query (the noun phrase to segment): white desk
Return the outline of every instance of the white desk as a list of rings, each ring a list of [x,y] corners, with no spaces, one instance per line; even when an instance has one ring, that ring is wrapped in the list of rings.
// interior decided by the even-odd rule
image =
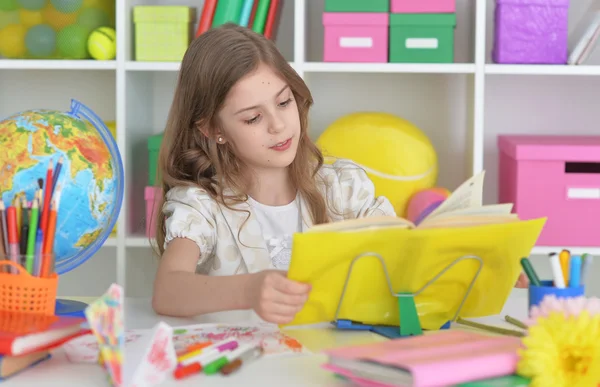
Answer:
[[[210,376],[196,375],[180,381],[171,379],[160,385],[165,387],[210,386],[224,387],[229,386],[254,385],[263,387],[268,386],[316,386],[340,387],[348,385],[320,367],[325,361],[325,356],[318,354],[324,348],[384,340],[381,336],[368,332],[357,332],[339,331],[325,326],[316,328],[285,330],[289,334],[298,339],[312,351],[315,355],[303,355],[288,357],[269,357],[253,363],[234,374],[226,377],[218,375]],[[0,383],[1,387],[50,386],[64,387],[73,386],[109,386],[105,374],[100,366],[85,364],[71,364],[60,350],[55,352],[52,359],[6,381]],[[220,313],[192,319],[166,318],[155,315],[151,308],[149,300],[143,299],[126,299],[125,310],[127,329],[149,329],[161,320],[174,327],[184,325],[213,322],[244,322],[239,319],[242,314],[237,312]],[[504,315],[508,314],[515,318],[525,319],[527,312],[527,291],[522,289],[514,289],[501,314],[494,316],[473,320],[485,323],[515,329],[504,321]],[[453,328],[460,329],[471,329],[454,323]]]

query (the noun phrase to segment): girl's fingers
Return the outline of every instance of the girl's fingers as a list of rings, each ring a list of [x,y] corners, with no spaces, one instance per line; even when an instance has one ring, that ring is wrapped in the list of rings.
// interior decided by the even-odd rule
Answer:
[[[295,307],[299,307],[303,306],[307,299],[307,295],[293,295],[282,293],[278,291],[273,291],[275,292],[271,292],[267,299],[268,301],[278,305],[290,306]]]
[[[273,286],[275,289],[283,293],[291,295],[303,295],[307,294],[310,290],[310,285],[290,280],[283,276],[280,276],[274,281]]]

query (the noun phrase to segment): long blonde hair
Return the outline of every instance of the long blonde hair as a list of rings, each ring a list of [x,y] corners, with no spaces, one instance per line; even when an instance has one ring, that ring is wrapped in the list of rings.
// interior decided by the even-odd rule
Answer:
[[[205,32],[193,41],[184,56],[159,155],[158,177],[162,184],[161,204],[164,203],[166,193],[172,188],[178,186],[197,186],[205,190],[213,199],[226,206],[247,200],[247,189],[242,178],[243,164],[234,154],[229,144],[217,145],[214,134],[220,126],[217,116],[232,86],[242,78],[256,69],[261,63],[268,66],[287,82],[297,102],[300,118],[301,134],[296,156],[289,169],[292,182],[305,201],[314,224],[328,223],[327,203],[318,187],[316,175],[323,164],[323,155],[309,138],[307,132],[309,109],[313,103],[313,98],[306,84],[287,62],[270,40],[246,28],[231,24],[226,25]],[[165,217],[161,210],[157,212],[156,242],[160,255],[164,252],[165,228]],[[224,187],[230,188],[236,195],[225,197]],[[210,137],[203,134],[199,127],[206,127],[210,132]]]

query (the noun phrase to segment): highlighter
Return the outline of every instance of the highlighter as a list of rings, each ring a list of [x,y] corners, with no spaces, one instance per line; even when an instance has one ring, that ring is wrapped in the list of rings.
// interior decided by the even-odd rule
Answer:
[[[557,288],[562,289],[566,287],[564,280],[564,276],[562,271],[560,262],[558,254],[550,254],[550,260],[551,268],[554,279],[554,286]]]
[[[569,287],[574,288],[579,287],[581,283],[581,271],[582,263],[580,255],[574,255],[570,260],[570,270]]]
[[[570,251],[565,249],[564,249],[560,252],[559,257],[560,263],[563,275],[565,287],[569,285],[570,263]]]
[[[593,256],[589,254],[583,254],[582,257],[582,265],[581,276],[580,281],[582,285],[584,285],[588,274],[589,272],[589,268],[593,261]]]

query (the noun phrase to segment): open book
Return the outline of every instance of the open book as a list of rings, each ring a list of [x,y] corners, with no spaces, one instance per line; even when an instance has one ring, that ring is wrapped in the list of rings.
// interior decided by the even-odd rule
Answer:
[[[454,317],[457,311],[462,318],[482,317],[500,313],[521,271],[520,259],[529,255],[545,223],[545,218],[519,221],[510,204],[482,205],[484,172],[466,181],[417,226],[405,219],[394,217],[369,217],[314,226],[305,232],[293,234],[291,265],[286,276],[293,280],[311,284],[312,289],[306,304],[290,325],[309,324],[344,319],[365,323],[397,326],[399,322],[399,308],[396,293],[419,293],[414,297],[422,329],[437,329]]]
[[[427,228],[456,227],[461,227],[490,224],[497,224],[518,221],[517,214],[512,213],[513,204],[509,203],[486,205],[482,204],[485,171],[481,171],[466,181],[458,188],[438,207],[417,225],[406,219],[398,217],[378,216],[355,219],[319,225],[313,227],[306,232],[333,231],[344,231],[361,230],[367,228],[379,228],[390,227],[415,228],[423,229]]]

